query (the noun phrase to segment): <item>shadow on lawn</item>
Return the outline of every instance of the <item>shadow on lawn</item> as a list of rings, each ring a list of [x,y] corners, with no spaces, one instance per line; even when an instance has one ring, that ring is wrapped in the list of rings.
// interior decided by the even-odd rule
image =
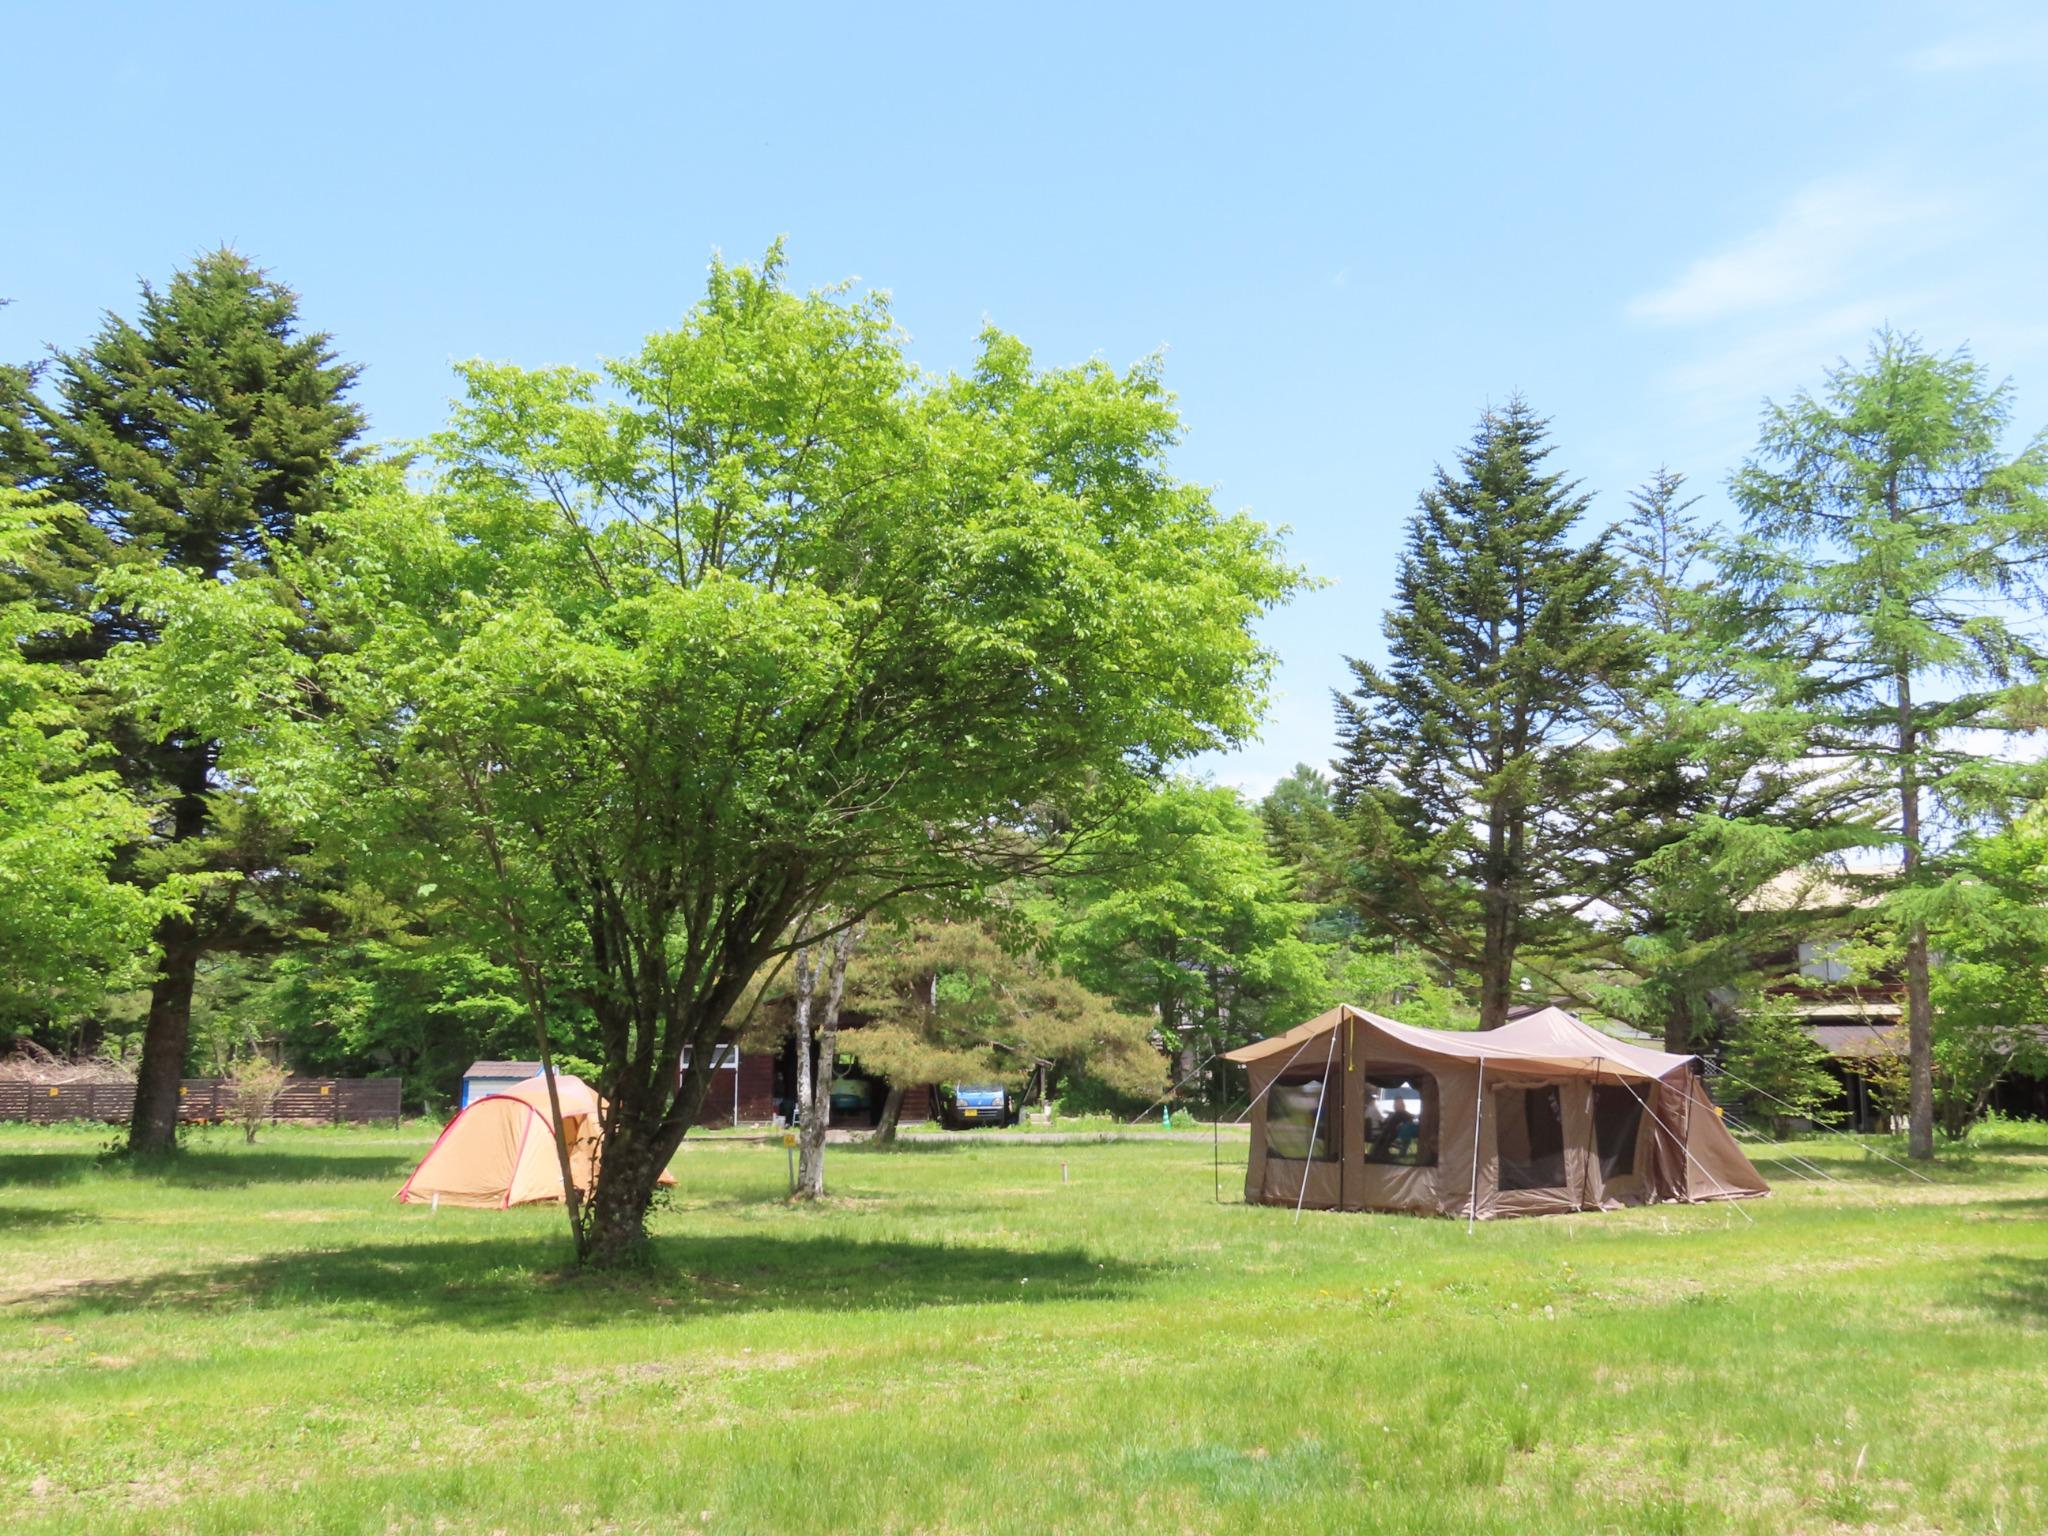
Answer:
[[[97,1213],[80,1208],[34,1207],[0,1206],[0,1233],[23,1232],[32,1229],[69,1226],[97,1223],[102,1219]]]
[[[154,1183],[184,1189],[230,1189],[259,1184],[387,1179],[395,1190],[418,1161],[418,1153],[406,1151],[352,1152],[344,1148],[306,1152],[265,1149],[260,1142],[255,1147],[209,1147],[185,1150],[160,1161],[130,1165],[117,1158],[104,1159],[93,1151],[0,1153],[0,1185],[53,1186],[74,1183],[96,1172],[130,1176],[139,1187]]]
[[[2048,1259],[1997,1253],[1985,1261],[1980,1278],[1982,1302],[1993,1311],[2018,1320],[2039,1325],[2048,1323]]]
[[[1112,1298],[1130,1293],[1146,1273],[1145,1266],[1095,1259],[1078,1249],[1034,1250],[804,1236],[743,1235],[656,1241],[657,1267],[650,1272],[616,1277],[582,1277],[539,1267],[562,1258],[566,1243],[556,1238],[431,1239],[290,1252],[135,1279],[43,1288],[29,1300],[45,1315],[69,1316],[153,1308],[211,1312],[225,1306],[367,1309],[395,1323],[450,1323],[473,1327],[614,1325],[628,1312],[681,1318],[776,1310],[903,1310],[966,1305]]]

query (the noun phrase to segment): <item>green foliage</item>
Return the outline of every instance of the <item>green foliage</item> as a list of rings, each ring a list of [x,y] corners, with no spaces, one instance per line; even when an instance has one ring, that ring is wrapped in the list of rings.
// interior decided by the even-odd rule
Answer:
[[[2009,1072],[2048,1076],[2048,892],[2048,811],[2038,806],[2012,824],[1992,834],[1970,839],[1956,853],[1956,869],[1939,888],[1901,900],[1907,913],[1925,921],[1940,962],[1931,971],[1933,1086],[1937,1127],[1952,1140],[1962,1140],[1983,1116],[1991,1092]]]
[[[1339,747],[1337,790],[1352,834],[1351,900],[1371,927],[1434,955],[1477,989],[1482,1024],[1491,1028],[1505,1019],[1520,950],[1572,950],[1588,933],[1580,917],[1609,884],[1598,838],[1612,812],[1596,741],[1613,690],[1641,666],[1641,644],[1632,627],[1615,618],[1619,575],[1605,536],[1572,542],[1588,500],[1545,463],[1550,453],[1544,422],[1519,400],[1483,417],[1473,441],[1421,496],[1397,574],[1395,607],[1385,617],[1388,663],[1350,662],[1358,687],[1337,700]]]
[[[1319,1010],[1328,989],[1322,957],[1302,935],[1313,908],[1296,897],[1292,872],[1269,850],[1262,820],[1234,789],[1182,780],[1169,783],[1133,806],[1058,886],[1053,944],[1076,978],[1127,1008],[1149,1014],[1175,1054],[1191,1052],[1175,1075],[1191,1070],[1203,1057],[1298,1022]]]
[[[1125,1011],[1066,976],[1047,958],[987,924],[924,918],[871,925],[848,970],[846,1007],[865,1021],[839,1037],[839,1052],[894,1083],[1003,1083],[1022,1094],[1044,1070],[1039,1086],[1049,1097],[1061,1094],[1145,1100],[1168,1086],[1150,1018]]]
[[[301,522],[329,506],[334,470],[361,430],[361,416],[345,398],[356,370],[335,360],[329,336],[300,329],[296,296],[238,255],[222,249],[202,256],[159,290],[145,283],[136,321],[110,315],[86,348],[56,354],[43,376],[0,380],[0,443],[9,458],[5,476],[63,506],[57,537],[23,573],[22,587],[49,618],[33,653],[46,664],[90,667],[116,647],[148,648],[161,629],[128,595],[158,572],[239,596],[268,591],[274,552],[298,538]],[[280,889],[291,879],[291,833],[240,803],[241,789],[218,775],[219,743],[198,717],[222,713],[210,699],[198,713],[179,710],[173,697],[121,698],[97,688],[87,694],[87,730],[129,792],[150,809],[149,827],[120,873],[145,891],[171,887],[182,895],[160,911],[154,938],[159,960],[137,1093],[136,1147],[168,1151],[175,1127],[175,1077],[183,1070],[193,986],[201,955],[275,944]],[[215,666],[208,678],[231,697],[248,694],[243,681]],[[277,631],[302,647],[314,643],[301,617]],[[126,682],[147,684],[148,671],[130,668]]]
[[[1346,828],[1337,808],[1331,780],[1308,765],[1299,765],[1262,800],[1259,811],[1272,855],[1292,872],[1295,890],[1312,906],[1300,933],[1317,951],[1326,983],[1312,1001],[1303,998],[1307,1018],[1341,1002],[1353,1003],[1427,1027],[1455,1027],[1467,1021],[1470,1010],[1463,1008],[1440,963],[1425,951],[1370,930],[1346,899],[1346,879],[1351,865]]]
[[[2010,393],[1964,352],[1937,357],[1912,338],[1887,331],[1877,337],[1862,368],[1844,363],[1830,374],[1825,391],[1768,407],[1757,452],[1732,481],[1748,530],[1734,563],[1757,634],[1806,648],[1808,752],[1887,809],[1887,829],[1901,852],[1901,869],[1885,899],[1903,923],[1907,1016],[1913,1072],[1912,1150],[1932,1155],[1931,1014],[1927,932],[1915,891],[1943,879],[1943,841],[1989,814],[2000,814],[2040,784],[2040,767],[1988,749],[1988,739],[2033,721],[2043,659],[2018,615],[2042,607],[2039,562],[2048,549],[2048,434],[2007,457],[2000,444],[2010,421]]]
[[[571,1001],[593,1012],[614,1119],[596,1198],[625,1232],[706,1091],[710,1050],[758,974],[788,952],[801,920],[828,902],[853,917],[892,897],[941,891],[968,898],[1043,862],[1066,828],[1096,823],[1178,758],[1240,738],[1252,726],[1268,661],[1249,624],[1296,583],[1259,524],[1222,514],[1165,465],[1179,425],[1154,368],[1038,370],[1017,341],[990,331],[970,375],[929,380],[912,371],[880,299],[786,292],[774,252],[761,271],[719,266],[686,322],[600,374],[469,364],[453,425],[430,445],[435,477],[422,487],[387,471],[356,475],[310,547],[283,562],[333,648],[318,656],[290,643],[306,609],[175,572],[152,585],[145,605],[164,642],[132,658],[167,718],[201,710],[265,794],[395,900],[442,902],[468,943],[514,969],[537,1015]]]
[[[1780,1123],[1794,1116],[1823,1123],[1832,1118],[1826,1106],[1839,1094],[1839,1084],[1827,1067],[1828,1054],[1806,1031],[1792,1002],[1781,996],[1764,996],[1738,1012],[1729,1026],[1722,1059],[1739,1090],[1749,1099],[1756,1114]]]
[[[79,680],[66,670],[31,662],[23,651],[54,634],[77,629],[79,621],[43,613],[25,599],[0,600],[0,1030],[9,1032],[98,1006],[110,984],[134,972],[133,959],[159,915],[183,893],[161,885],[153,895],[111,878],[119,853],[147,831],[147,817],[91,742],[78,705]],[[0,591],[13,586],[46,545],[48,503],[0,485]]]
[[[1625,616],[1637,625],[1648,663],[1616,696],[1615,739],[1607,771],[1624,790],[1602,835],[1611,872],[1608,927],[1621,941],[1609,954],[1620,970],[1587,988],[1603,1008],[1663,1037],[1667,1049],[1687,1053],[1711,1044],[1729,1015],[1728,999],[1806,934],[1812,915],[1772,894],[1783,876],[1873,837],[1854,814],[1858,799],[1832,767],[1808,757],[1805,677],[1797,641],[1784,636],[1776,646],[1751,644],[1749,612],[1721,570],[1722,542],[1694,512],[1680,476],[1664,469],[1632,498],[1629,516],[1616,531]]]

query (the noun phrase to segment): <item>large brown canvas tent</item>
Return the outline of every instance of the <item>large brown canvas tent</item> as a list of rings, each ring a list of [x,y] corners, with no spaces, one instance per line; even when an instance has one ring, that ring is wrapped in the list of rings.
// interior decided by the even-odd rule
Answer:
[[[399,1191],[399,1201],[497,1208],[535,1201],[561,1200],[564,1194],[545,1077],[533,1077],[515,1087],[478,1098],[453,1119]],[[590,1190],[601,1142],[602,1099],[577,1077],[557,1074],[556,1082],[563,1123],[571,1149],[570,1172],[579,1192]],[[664,1171],[659,1182],[673,1184],[673,1177]]]
[[[1417,1028],[1345,1004],[1288,1032],[1227,1054],[1248,1067],[1254,1099],[1246,1200],[1323,1209],[1419,1211],[1480,1219],[1670,1201],[1730,1199],[1767,1194],[1768,1187],[1727,1131],[1694,1070],[1695,1058],[1634,1046],[1597,1031],[1559,1008],[1548,1008],[1480,1034]]]

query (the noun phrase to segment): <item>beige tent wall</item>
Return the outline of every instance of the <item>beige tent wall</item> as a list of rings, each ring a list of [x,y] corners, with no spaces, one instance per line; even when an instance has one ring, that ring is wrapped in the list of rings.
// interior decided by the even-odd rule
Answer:
[[[1672,1085],[1674,1096],[1681,1096],[1688,1107],[1685,1149],[1688,1154],[1686,1170],[1687,1181],[1680,1199],[1701,1200],[1740,1198],[1768,1194],[1768,1186],[1742,1150],[1713,1105],[1702,1080],[1689,1074],[1684,1084]]]
[[[495,1208],[504,1205],[508,1178],[519,1163],[521,1147],[535,1115],[530,1106],[510,1098],[484,1098],[463,1111],[437,1141],[402,1190],[399,1198],[410,1201],[433,1200],[452,1205]]]
[[[1421,1211],[1478,1219],[1608,1208],[1666,1200],[1734,1198],[1769,1192],[1721,1121],[1689,1061],[1658,1079],[1645,1074],[1677,1059],[1627,1046],[1621,1060],[1563,1055],[1579,1049],[1572,1036],[1500,1059],[1483,1055],[1487,1037],[1457,1035],[1438,1053],[1428,1032],[1397,1025],[1342,1007],[1261,1045],[1246,1063],[1253,1100],[1246,1201],[1318,1209]],[[1427,1073],[1435,1087],[1435,1165],[1368,1161],[1368,1082]],[[1325,1077],[1323,1113],[1333,1127],[1337,1158],[1306,1160],[1274,1152],[1268,1121],[1277,1083]],[[1631,1138],[1611,1180],[1603,1170],[1597,1115],[1601,1090],[1609,1094],[1610,1127],[1617,1117],[1634,1120]],[[1548,1116],[1554,1103],[1562,1145],[1554,1171],[1532,1164],[1529,1115]],[[1523,1178],[1546,1178],[1540,1188],[1503,1188],[1503,1160]],[[1560,1028],[1587,1034],[1585,1026],[1565,1016]],[[1597,1040],[1595,1051],[1617,1055]]]
[[[536,1077],[511,1090],[474,1101],[449,1124],[398,1193],[398,1200],[495,1208],[565,1197],[546,1081]],[[556,1078],[565,1134],[570,1144],[570,1176],[580,1192],[592,1188],[601,1142],[602,1100],[578,1078],[564,1074]],[[657,1183],[673,1186],[674,1177],[664,1170]]]

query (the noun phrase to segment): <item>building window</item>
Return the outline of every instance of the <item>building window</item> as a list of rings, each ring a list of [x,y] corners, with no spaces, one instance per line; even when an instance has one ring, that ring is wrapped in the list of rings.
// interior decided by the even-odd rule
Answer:
[[[1438,1161],[1438,1093],[1435,1078],[1429,1073],[1374,1072],[1364,1078],[1365,1162],[1401,1166],[1435,1166]]]
[[[1603,1181],[1610,1181],[1633,1174],[1644,1104],[1636,1091],[1620,1085],[1596,1085],[1593,1096],[1593,1113],[1596,1153],[1599,1159]]]
[[[711,1067],[712,1071],[737,1069],[739,1053],[736,1045],[728,1044],[714,1045]],[[681,1067],[687,1070],[692,1058],[692,1048],[686,1045],[683,1049]]]
[[[1566,1182],[1562,1102],[1559,1089],[1553,1085],[1536,1088],[1496,1088],[1492,1097],[1496,1123],[1496,1145],[1499,1165],[1498,1186],[1502,1191],[1564,1188]]]
[[[1326,1079],[1316,1078],[1277,1080],[1269,1091],[1267,1106],[1267,1146],[1270,1155],[1292,1160],[1336,1161],[1337,1132],[1334,1094],[1325,1095]]]
[[[1851,970],[1847,963],[1836,958],[1841,947],[1839,941],[1802,941],[1798,947],[1799,974],[1803,977],[1824,982],[1842,982],[1848,980]]]

